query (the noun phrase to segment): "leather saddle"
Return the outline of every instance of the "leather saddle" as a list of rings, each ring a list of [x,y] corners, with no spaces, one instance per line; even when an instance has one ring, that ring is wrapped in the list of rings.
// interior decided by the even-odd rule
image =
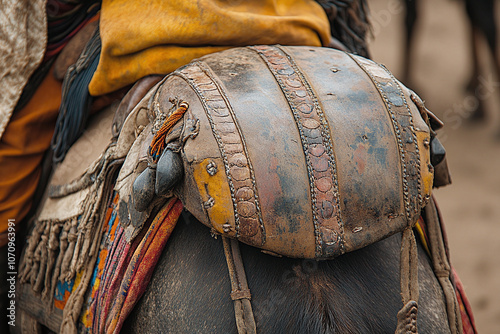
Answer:
[[[177,195],[194,216],[218,234],[234,238],[272,253],[290,257],[328,259],[363,247],[414,225],[430,197],[433,179],[433,167],[430,160],[431,133],[429,115],[419,97],[396,80],[386,68],[370,60],[333,49],[310,47],[254,46],[233,49],[203,57],[175,71],[160,83],[151,94],[148,111],[151,122],[141,135],[142,154],[135,154],[133,185],[129,186],[132,196],[120,204],[129,217],[148,211],[158,198]],[[153,156],[151,142],[161,143],[163,148]],[[181,119],[171,119],[183,111]]]

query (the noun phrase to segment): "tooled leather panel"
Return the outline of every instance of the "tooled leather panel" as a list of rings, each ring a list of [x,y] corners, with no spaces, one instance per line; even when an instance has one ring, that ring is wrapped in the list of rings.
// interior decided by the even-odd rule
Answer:
[[[340,211],[338,185],[336,170],[336,160],[334,155],[329,126],[314,91],[299,68],[290,55],[280,48],[275,46],[255,46],[249,48],[257,52],[267,65],[274,76],[289,104],[297,127],[299,131],[309,176],[309,185],[312,201],[313,222],[316,240],[316,257],[320,258],[336,256],[344,253],[343,234],[343,225]]]
[[[390,72],[383,66],[360,57],[349,55],[366,73],[372,80],[383,99],[392,122],[400,154],[400,159],[403,178],[403,193],[407,222],[408,225],[415,223],[425,200],[422,195],[420,156],[419,148],[412,114],[406,99],[398,82]]]
[[[195,91],[201,100],[222,157],[229,186],[234,209],[236,236],[244,242],[254,245],[263,245],[265,241],[265,230],[263,224],[258,195],[255,183],[255,177],[243,137],[230,103],[223,88],[209,68],[201,62],[195,62],[175,72],[188,82]]]

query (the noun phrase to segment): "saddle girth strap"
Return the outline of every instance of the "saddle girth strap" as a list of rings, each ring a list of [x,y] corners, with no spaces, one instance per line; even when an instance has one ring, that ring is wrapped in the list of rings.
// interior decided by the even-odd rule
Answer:
[[[411,226],[408,226],[402,233],[400,267],[400,281],[403,306],[397,314],[397,327],[395,333],[398,334],[405,334],[410,333],[414,334],[418,333],[417,326],[418,301],[419,297],[418,276],[418,257],[416,240]]]
[[[446,249],[445,238],[443,234],[439,212],[435,202],[434,197],[431,197],[429,204],[424,208],[423,212],[428,231],[429,241],[429,245],[433,268],[435,274],[443,290],[446,301],[448,320],[451,333],[456,334],[462,334],[463,332],[460,309],[453,284],[450,277],[451,267]]]
[[[238,332],[240,334],[256,334],[256,326],[251,304],[251,296],[247,281],[241,256],[238,241],[234,239],[230,239],[226,237],[222,237],[224,250],[227,262],[231,284],[231,298],[234,303],[235,315]]]

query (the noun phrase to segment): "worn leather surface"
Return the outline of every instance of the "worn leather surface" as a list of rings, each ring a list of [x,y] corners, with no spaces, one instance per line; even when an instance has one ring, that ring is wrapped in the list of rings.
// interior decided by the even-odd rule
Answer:
[[[204,57],[176,71],[168,77],[157,93],[159,104],[166,114],[173,98],[188,102],[190,116],[200,121],[199,133],[193,138],[187,139],[181,152],[184,160],[184,180],[176,191],[187,209],[217,233],[237,238],[241,241],[281,255],[305,258],[331,258],[362,247],[395,233],[416,222],[422,207],[427,203],[432,187],[433,170],[429,160],[429,128],[411,98],[412,94],[383,67],[369,60],[332,49],[309,47],[257,46],[233,49]]]
[[[82,177],[89,168],[98,160],[109,144],[112,138],[111,131],[112,118],[115,113],[116,107],[109,107],[92,117],[86,130],[70,149],[64,161],[56,167],[50,182],[51,186],[58,186],[68,184]],[[46,198],[37,220],[46,220],[63,221],[81,215],[83,209],[81,204],[87,197],[90,191],[88,187],[85,187],[81,190],[60,198]]]
[[[127,93],[121,101],[117,109],[113,120],[112,131],[114,137],[118,137],[121,131],[123,125],[126,119],[130,113],[146,94],[149,90],[163,78],[163,76],[157,75],[152,75],[142,78],[137,81]]]
[[[117,140],[116,151],[116,155],[125,159],[117,178],[115,186],[115,190],[120,194],[119,210],[120,222],[126,230],[127,240],[130,240],[138,234],[145,221],[149,216],[151,208],[143,212],[138,212],[133,209],[132,196],[132,190],[134,181],[145,168],[147,165],[147,158],[146,154],[148,145],[152,139],[152,135],[151,130],[152,126],[151,121],[153,117],[150,115],[148,105],[151,98],[162,80],[148,91],[132,109],[125,112],[127,115],[121,127],[120,134]],[[156,79],[151,78],[140,82],[146,85],[151,84]],[[136,95],[142,88],[138,87],[137,91],[131,90],[133,95],[132,99],[138,99]],[[120,116],[115,116],[115,119]]]

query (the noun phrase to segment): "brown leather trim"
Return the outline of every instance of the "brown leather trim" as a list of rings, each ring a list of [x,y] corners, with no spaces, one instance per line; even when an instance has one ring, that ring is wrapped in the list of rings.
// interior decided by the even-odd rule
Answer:
[[[265,233],[253,169],[249,157],[244,139],[230,103],[222,86],[208,66],[201,62],[197,61],[175,73],[185,79],[199,96],[212,129],[213,134],[217,142],[224,164],[234,209],[236,236],[244,242],[256,245],[265,243]]]
[[[400,154],[400,159],[403,178],[403,191],[406,215],[408,225],[416,223],[419,215],[419,208],[424,207],[424,200],[421,189],[422,187],[421,180],[419,152],[418,142],[413,121],[413,117],[403,92],[398,82],[386,68],[376,63],[363,58],[348,54],[365,72],[370,78],[381,95],[393,124],[395,134]]]
[[[289,54],[279,47],[273,46],[254,46],[249,48],[257,52],[264,61],[274,76],[288,102],[300,135],[307,166],[311,192],[313,219],[316,241],[316,257],[321,258],[326,257],[337,256],[344,253],[343,223],[342,222],[339,201],[338,181],[336,169],[336,159],[334,153],[329,126],[317,97],[307,79]]]

